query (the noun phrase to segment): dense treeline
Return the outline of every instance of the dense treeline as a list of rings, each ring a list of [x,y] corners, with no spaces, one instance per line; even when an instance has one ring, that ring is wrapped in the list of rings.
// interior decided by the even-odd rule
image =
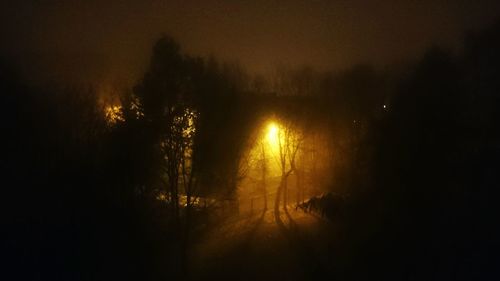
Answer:
[[[106,116],[107,105],[96,92],[84,87],[32,87],[6,63],[0,66],[0,83],[3,101],[1,113],[3,154],[1,164],[3,183],[6,251],[10,257],[9,272],[32,280],[153,279],[185,277],[187,266],[185,252],[209,209],[196,208],[194,201],[200,197],[231,202],[231,210],[237,212],[236,190],[245,173],[244,158],[255,129],[268,114],[291,122],[306,133],[317,127],[326,135],[334,152],[326,190],[348,195],[338,222],[345,233],[335,255],[335,265],[341,279],[357,280],[378,277],[386,279],[469,279],[497,274],[499,228],[495,222],[499,158],[499,106],[500,26],[468,35],[463,52],[455,56],[437,48],[429,49],[420,61],[396,71],[378,71],[364,64],[339,73],[317,73],[309,68],[277,71],[275,77],[253,79],[238,66],[183,54],[175,40],[165,36],[155,44],[149,68],[134,88],[121,94],[119,117],[111,121]],[[283,169],[283,177],[296,169],[293,162],[289,170]]]
[[[487,30],[468,35],[462,55],[454,56],[436,48],[428,50],[421,61],[412,69],[407,77],[398,81],[384,117],[375,122],[361,145],[361,154],[368,158],[366,166],[371,172],[373,182],[366,193],[357,196],[353,213],[349,219],[351,240],[356,236],[365,243],[363,248],[354,245],[347,251],[363,253],[355,258],[363,261],[366,271],[359,271],[360,262],[353,262],[347,275],[359,279],[377,276],[383,279],[419,279],[448,280],[489,279],[499,275],[494,265],[498,260],[498,244],[497,239],[500,229],[494,219],[498,211],[497,203],[499,178],[497,174],[499,154],[498,145],[499,98],[498,69],[500,57],[495,50],[499,47],[500,24]],[[357,186],[367,185],[362,177]],[[359,215],[360,210],[365,210],[363,215]]]

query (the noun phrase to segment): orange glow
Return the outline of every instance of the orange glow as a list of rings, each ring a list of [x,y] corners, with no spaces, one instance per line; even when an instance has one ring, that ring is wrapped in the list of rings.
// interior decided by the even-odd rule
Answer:
[[[107,121],[109,125],[111,125],[115,124],[120,121],[120,122],[125,120],[123,116],[122,107],[119,105],[110,105],[105,108],[105,113],[106,121]]]

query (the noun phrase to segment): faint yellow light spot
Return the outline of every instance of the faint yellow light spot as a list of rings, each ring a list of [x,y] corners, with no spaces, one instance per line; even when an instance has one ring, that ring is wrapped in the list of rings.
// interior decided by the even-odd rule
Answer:
[[[189,108],[185,110],[184,115],[182,118],[187,118],[187,126],[183,129],[183,133],[184,137],[192,137],[193,135],[196,131],[195,120],[198,116],[198,114],[197,112]]]

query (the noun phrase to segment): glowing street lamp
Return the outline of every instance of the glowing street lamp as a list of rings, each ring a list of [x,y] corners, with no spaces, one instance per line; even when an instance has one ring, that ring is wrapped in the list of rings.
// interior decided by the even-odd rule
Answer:
[[[273,122],[271,122],[268,126],[268,132],[267,136],[270,143],[277,143],[278,139],[278,130],[279,130],[277,125]]]

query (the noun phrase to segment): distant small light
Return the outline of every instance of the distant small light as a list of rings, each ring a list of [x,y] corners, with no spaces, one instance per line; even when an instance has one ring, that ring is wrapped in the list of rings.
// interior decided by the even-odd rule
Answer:
[[[385,109],[388,107],[384,104],[383,107]]]

